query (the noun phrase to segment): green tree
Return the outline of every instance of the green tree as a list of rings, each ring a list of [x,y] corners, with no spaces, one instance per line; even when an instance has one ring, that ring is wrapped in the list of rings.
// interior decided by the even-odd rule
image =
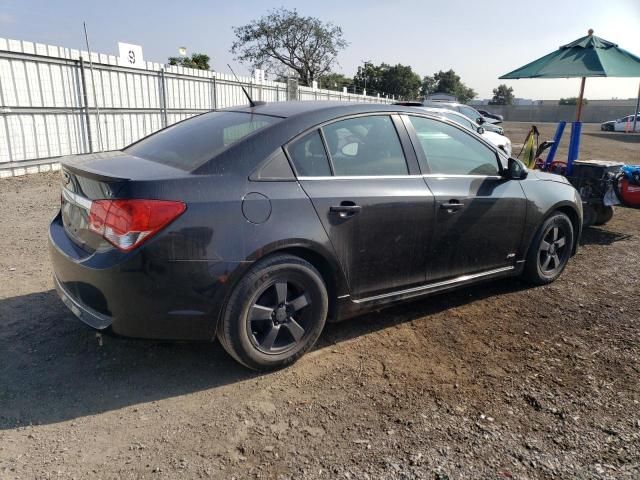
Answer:
[[[426,96],[437,92],[438,83],[433,76],[425,76],[422,81],[420,93],[421,96]]]
[[[558,103],[560,105],[572,105],[574,106],[578,104],[578,97],[570,97],[566,98],[561,98]],[[583,106],[588,104],[588,100],[584,97],[582,103]]]
[[[367,62],[365,65],[358,68],[358,71],[354,77],[354,84],[358,89],[362,89],[366,88],[368,93],[376,93],[393,95],[403,99],[414,99],[418,96],[421,84],[420,76],[414,72],[410,66],[399,64],[393,66],[383,63],[377,66]]]
[[[382,91],[391,93],[398,96],[403,99],[410,100],[418,98],[421,83],[420,76],[412,70],[411,66],[407,66],[400,64],[387,68],[383,75]]]
[[[500,84],[497,88],[493,89],[493,97],[489,104],[494,105],[509,105],[513,104],[514,97],[513,92],[513,88],[509,87],[505,84]]]
[[[209,70],[210,66],[209,64],[210,58],[207,54],[195,53],[188,57],[168,57],[169,65],[175,65],[190,68],[205,70]]]
[[[477,94],[473,89],[466,86],[461,80],[460,76],[457,75],[454,70],[450,69],[449,71],[440,71],[431,76],[425,76],[422,81],[421,90],[421,94],[426,96],[435,93],[444,93],[456,96],[461,103],[465,103],[474,98]]]
[[[337,62],[338,53],[349,44],[345,41],[341,27],[329,22],[324,22],[316,18],[302,16],[295,10],[280,8],[271,11],[266,15],[243,26],[233,28],[236,38],[230,50],[238,61],[249,64],[256,68],[266,68],[285,76],[290,69],[296,72],[302,83],[308,86],[323,75],[328,74]]]
[[[329,73],[318,78],[319,87],[325,89],[340,91],[342,91],[343,87],[347,87],[352,84],[352,80],[344,75],[339,73]]]
[[[370,92],[379,93],[377,92],[383,93],[383,79],[384,73],[390,66],[384,63],[383,63],[376,67],[373,63],[367,62],[363,66],[359,66],[357,71],[353,79],[353,85],[360,91],[366,88]],[[390,94],[393,92],[384,92]]]

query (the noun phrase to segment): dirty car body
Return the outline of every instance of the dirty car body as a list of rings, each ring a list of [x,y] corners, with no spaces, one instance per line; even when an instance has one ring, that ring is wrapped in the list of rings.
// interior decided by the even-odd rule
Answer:
[[[134,337],[172,339],[213,340],[220,331],[220,324],[238,287],[256,267],[275,255],[297,258],[320,276],[328,297],[327,321],[340,320],[396,302],[491,279],[521,275],[533,237],[551,212],[565,212],[576,230],[570,249],[575,253],[583,216],[577,191],[561,177],[532,171],[513,179],[508,170],[510,162],[501,150],[451,121],[409,107],[331,102],[285,102],[206,113],[164,129],[120,151],[63,158],[61,209],[49,227],[49,246],[57,291],[76,316],[96,329]],[[465,151],[489,159],[473,172],[451,169],[448,160],[463,166]],[[286,298],[270,314],[274,324],[293,314]],[[455,156],[448,157],[448,141],[455,137],[460,145]]]

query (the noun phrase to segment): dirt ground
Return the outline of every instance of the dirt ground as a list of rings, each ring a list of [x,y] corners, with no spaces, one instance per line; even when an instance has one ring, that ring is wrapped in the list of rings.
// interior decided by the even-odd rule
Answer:
[[[585,230],[581,248],[559,280],[550,286],[533,288],[516,280],[499,281],[395,307],[327,327],[316,349],[290,368],[271,374],[253,374],[231,360],[218,344],[173,343],[107,338],[99,346],[95,334],[71,315],[54,294],[46,249],[47,224],[58,208],[57,174],[41,174],[0,181],[0,478],[109,478],[418,479],[640,478],[640,212],[619,208],[609,225]],[[640,163],[640,144],[615,133],[602,135],[588,127],[583,140],[583,158],[615,158]],[[514,145],[525,138],[527,124],[507,124]],[[553,126],[542,126],[543,133],[553,134]]]

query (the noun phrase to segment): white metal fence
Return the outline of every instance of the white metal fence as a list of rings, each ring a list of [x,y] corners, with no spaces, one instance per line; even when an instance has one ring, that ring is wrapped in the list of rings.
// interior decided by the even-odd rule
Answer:
[[[237,81],[232,75],[147,62],[144,69],[126,67],[114,56],[92,52],[90,69],[88,52],[41,44],[0,38],[0,169],[42,163],[30,161],[64,155],[118,149],[161,128],[198,113],[247,103],[241,84],[249,91],[253,99],[272,102],[290,99],[305,100],[332,100],[388,103],[387,99],[305,87],[289,88],[287,83],[265,81],[258,83],[250,77],[240,77]]]

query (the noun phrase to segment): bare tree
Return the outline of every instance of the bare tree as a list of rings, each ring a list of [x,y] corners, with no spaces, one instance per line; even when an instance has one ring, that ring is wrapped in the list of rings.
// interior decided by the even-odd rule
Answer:
[[[234,27],[234,32],[237,38],[233,44],[231,50],[237,60],[251,65],[256,68],[266,68],[285,75],[288,68],[294,70],[305,85],[311,85],[311,82],[328,73],[336,63],[338,52],[349,44],[344,40],[342,29],[330,22],[323,22],[317,18],[300,16],[297,11],[281,8],[269,12],[268,14],[241,27]]]

